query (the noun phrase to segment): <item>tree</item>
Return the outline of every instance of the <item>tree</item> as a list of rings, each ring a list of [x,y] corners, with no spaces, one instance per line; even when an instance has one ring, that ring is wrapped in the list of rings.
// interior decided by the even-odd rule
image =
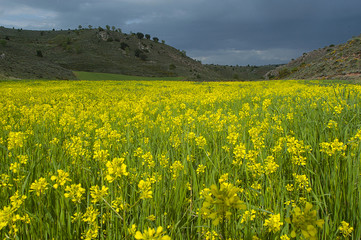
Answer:
[[[151,37],[149,34],[145,34],[145,38],[149,40]]]
[[[88,25],[88,27],[91,31],[92,28],[92,25]]]
[[[80,30],[83,28],[82,25],[79,25],[78,28]]]
[[[106,25],[106,28],[109,32],[110,30],[110,26],[108,25]]]
[[[155,42],[159,42],[159,38],[155,37],[153,37],[153,41]]]
[[[135,35],[137,35],[138,39],[143,39],[144,38],[144,34],[140,32],[139,32]]]

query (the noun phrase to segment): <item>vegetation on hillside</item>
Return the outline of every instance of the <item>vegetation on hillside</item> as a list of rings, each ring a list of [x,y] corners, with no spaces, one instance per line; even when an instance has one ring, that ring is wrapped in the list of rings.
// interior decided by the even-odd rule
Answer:
[[[361,79],[361,34],[360,36],[354,37],[346,43],[338,45],[331,45],[308,53],[304,53],[303,56],[293,60],[287,64],[279,67],[269,72],[264,76],[268,79]]]
[[[252,75],[252,73],[244,75],[239,71],[220,71],[214,67],[209,67],[187,56],[185,51],[181,51],[167,45],[157,37],[139,32],[127,34],[116,28],[108,26],[104,28],[100,27],[96,28],[90,26],[86,29],[81,26],[76,30],[44,31],[37,31],[9,29],[0,26],[0,54],[3,54],[0,60],[0,74],[10,77],[23,78],[73,79],[77,77],[71,71],[80,71],[122,74],[126,75],[152,77],[182,77],[188,80],[218,80],[223,79],[236,80],[243,79]],[[254,73],[253,79],[263,76]]]

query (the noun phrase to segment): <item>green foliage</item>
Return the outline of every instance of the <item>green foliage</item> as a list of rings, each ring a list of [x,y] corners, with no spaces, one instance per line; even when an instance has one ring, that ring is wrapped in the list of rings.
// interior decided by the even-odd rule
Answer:
[[[3,39],[0,40],[0,44],[3,48],[4,47],[7,45],[7,41]]]
[[[140,32],[137,32],[136,34],[138,39],[143,39],[144,38],[144,34]]]
[[[288,77],[291,73],[288,68],[281,68],[283,69],[279,70],[279,76],[277,76],[281,79]]]
[[[127,43],[123,42],[120,43],[120,48],[124,50],[127,48],[129,48],[129,45]]]
[[[42,51],[41,50],[37,50],[36,53],[37,56],[39,57],[43,57]]]
[[[177,67],[173,64],[170,64],[169,66],[169,70],[175,70],[176,68]]]

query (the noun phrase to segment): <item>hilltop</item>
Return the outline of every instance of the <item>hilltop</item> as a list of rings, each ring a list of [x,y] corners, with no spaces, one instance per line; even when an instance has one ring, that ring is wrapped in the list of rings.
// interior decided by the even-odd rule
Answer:
[[[186,80],[247,80],[262,79],[266,72],[277,67],[273,65],[263,66],[232,66],[206,65],[187,56],[185,52],[168,45],[156,37],[152,37],[148,34],[138,33],[123,34],[120,29],[113,29],[107,28],[64,30],[38,31],[5,28],[0,26],[0,76],[11,78],[50,79],[77,79],[72,71],[83,71],[105,73],[112,73],[136,76],[151,77],[182,77]]]
[[[304,54],[300,57],[289,62],[288,64],[280,66],[277,68],[268,72],[265,76],[266,79],[361,79],[361,34],[360,36],[354,37],[346,43],[338,45],[332,45],[316,50]]]

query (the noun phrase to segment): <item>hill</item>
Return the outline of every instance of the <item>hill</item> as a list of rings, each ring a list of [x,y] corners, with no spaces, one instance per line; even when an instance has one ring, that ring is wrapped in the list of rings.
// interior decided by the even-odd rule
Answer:
[[[255,67],[239,67],[212,65],[205,65],[187,56],[185,52],[174,48],[161,41],[156,37],[152,37],[148,34],[138,33],[125,34],[120,31],[100,28],[94,29],[84,29],[52,31],[39,31],[5,28],[0,26],[0,75],[10,78],[51,79],[78,79],[72,71],[81,71],[118,74],[146,77],[181,77],[185,80],[241,80],[260,79],[268,71],[277,66]]]
[[[181,76],[192,77],[197,78],[211,76],[210,70],[206,68],[200,63],[188,57],[182,52],[163,43],[159,43],[156,38],[152,40],[143,37],[141,38],[136,34],[124,34],[118,31],[100,29],[88,29],[57,31],[35,31],[0,28],[0,54],[2,54],[0,65],[0,71],[3,75],[22,78],[48,78],[52,76],[59,79],[74,79],[73,71],[82,71],[115,73],[140,76],[160,76],[158,77]]]
[[[268,72],[265,76],[266,79],[361,79],[361,34],[360,36],[354,37],[346,43],[338,45],[332,45],[316,50],[304,54],[300,57],[289,62],[288,64],[280,66],[277,68]]]

